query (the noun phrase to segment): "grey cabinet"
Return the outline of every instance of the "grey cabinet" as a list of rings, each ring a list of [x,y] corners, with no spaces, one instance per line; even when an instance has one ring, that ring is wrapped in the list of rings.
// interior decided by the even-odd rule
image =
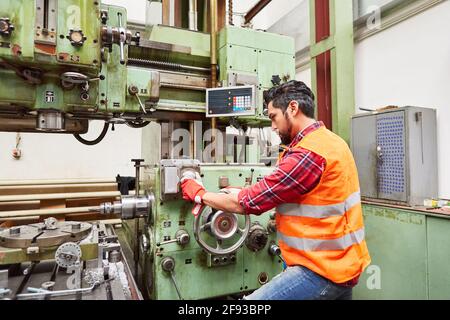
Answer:
[[[358,170],[361,188],[361,194],[363,198],[410,205],[423,205],[423,200],[427,198],[436,198],[438,194],[437,149],[436,111],[430,108],[408,107],[403,107],[379,112],[359,114],[352,117],[352,137],[351,146]]]

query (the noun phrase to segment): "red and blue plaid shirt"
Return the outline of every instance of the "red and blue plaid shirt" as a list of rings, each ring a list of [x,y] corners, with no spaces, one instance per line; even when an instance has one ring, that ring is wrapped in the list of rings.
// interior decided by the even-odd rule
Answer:
[[[313,190],[318,184],[324,171],[326,162],[324,158],[311,151],[301,148],[294,148],[305,136],[323,126],[323,122],[317,122],[300,131],[288,147],[285,153],[272,174],[265,177],[260,181],[254,185],[241,191],[238,197],[240,205],[243,207],[246,214],[254,214],[258,215],[268,211],[284,203],[290,203],[300,196]]]

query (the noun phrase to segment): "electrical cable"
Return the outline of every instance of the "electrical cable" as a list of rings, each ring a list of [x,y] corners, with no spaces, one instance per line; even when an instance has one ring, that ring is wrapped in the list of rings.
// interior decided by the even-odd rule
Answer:
[[[135,128],[142,128],[146,126],[151,122],[149,121],[135,121],[130,120],[125,123],[130,127]]]
[[[73,136],[80,142],[86,145],[93,146],[91,145],[95,145],[101,142],[105,136],[109,128],[109,123],[107,122],[105,122],[103,129],[99,136],[94,140],[86,140],[83,138],[78,134],[74,134]]]

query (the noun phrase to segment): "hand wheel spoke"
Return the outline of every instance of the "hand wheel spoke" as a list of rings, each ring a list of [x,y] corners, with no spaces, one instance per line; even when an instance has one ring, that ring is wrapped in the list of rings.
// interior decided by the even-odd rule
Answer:
[[[209,230],[211,226],[211,222],[209,222],[205,224],[200,227],[200,232],[202,232],[206,230]]]

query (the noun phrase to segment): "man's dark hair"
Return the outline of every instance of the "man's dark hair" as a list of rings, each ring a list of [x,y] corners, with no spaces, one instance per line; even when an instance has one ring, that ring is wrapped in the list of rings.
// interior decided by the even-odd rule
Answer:
[[[266,113],[269,104],[272,100],[274,107],[282,110],[283,114],[286,112],[288,106],[291,101],[297,101],[300,109],[304,115],[310,118],[314,118],[314,113],[315,105],[314,100],[315,98],[313,93],[307,85],[300,81],[292,80],[285,83],[274,87],[264,92],[264,106]]]

